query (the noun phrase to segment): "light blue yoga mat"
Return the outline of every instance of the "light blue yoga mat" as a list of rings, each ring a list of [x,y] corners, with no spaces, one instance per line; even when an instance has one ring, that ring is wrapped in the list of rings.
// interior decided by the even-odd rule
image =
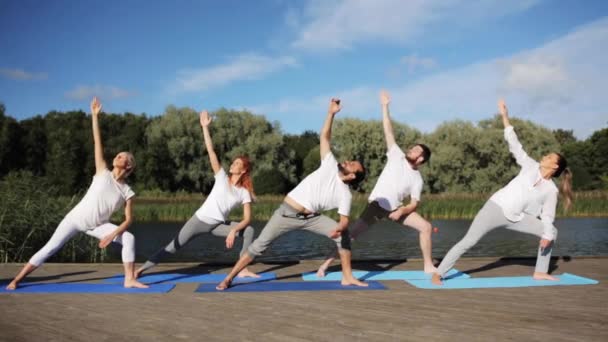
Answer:
[[[1,285],[0,293],[13,293],[17,294],[22,293],[103,293],[107,294],[140,293],[166,293],[173,289],[175,285],[171,284],[162,284],[150,285],[148,289],[125,288],[120,284],[100,284],[78,283],[23,283],[15,290],[5,290],[6,284]]]
[[[345,290],[347,291],[354,290],[364,291],[369,290],[385,290],[386,288],[382,283],[372,281],[367,283],[370,285],[368,287],[348,286],[342,286],[340,282],[270,282],[248,283],[234,285],[226,290],[220,291],[215,289],[216,284],[201,284],[195,292],[271,292],[294,291],[312,291]]]
[[[143,275],[137,280],[144,283],[220,283],[226,276],[226,274],[190,274],[169,273],[165,274],[159,274]],[[265,273],[260,273],[260,278],[245,277],[245,278],[236,277],[233,282],[233,284],[254,282],[267,281],[276,279],[276,274],[272,272],[267,272]],[[122,283],[124,280],[124,275],[116,275],[109,278],[104,279],[103,282],[108,283]]]
[[[443,281],[443,285],[433,285],[430,280],[405,280],[415,287],[426,289],[460,289],[483,288],[504,288],[527,287],[550,286],[583,285],[587,285],[598,284],[599,282],[595,280],[567,273],[560,275],[554,275],[559,279],[558,281],[544,280],[535,280],[531,276],[509,277],[474,278],[464,279],[460,278],[452,279],[447,279]]]
[[[358,279],[363,281],[398,280],[406,280],[429,279],[431,278],[432,274],[425,273],[424,271],[353,271],[353,276]],[[305,281],[340,281],[342,277],[342,272],[328,272],[324,278],[318,278],[315,272],[302,273],[302,279]],[[448,272],[447,277],[450,278],[469,278],[470,276],[457,270],[453,269]]]

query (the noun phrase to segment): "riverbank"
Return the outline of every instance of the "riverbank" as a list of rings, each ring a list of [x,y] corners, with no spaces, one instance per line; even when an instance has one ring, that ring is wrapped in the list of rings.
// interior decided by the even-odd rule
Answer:
[[[555,275],[567,272],[599,280],[599,285],[433,291],[415,288],[402,281],[385,281],[388,291],[277,292],[220,294],[212,293],[193,293],[198,284],[178,284],[170,293],[145,295],[47,294],[0,295],[0,340],[9,341],[55,340],[60,341],[154,341],[203,339],[209,341],[454,341],[462,340],[525,341],[607,341],[608,334],[608,258],[558,258],[552,264]],[[122,271],[120,264],[46,264],[31,277],[30,281],[53,282],[77,281],[94,282]],[[516,276],[528,275],[533,271],[534,259],[462,258],[456,266],[474,277]],[[310,262],[287,264],[254,264],[251,270],[276,272],[281,281],[298,281],[300,273],[313,270],[317,264]],[[423,266],[419,259],[355,263],[354,268],[368,270],[418,270]],[[161,264],[154,272],[224,273],[230,265],[187,264]],[[0,278],[5,280],[13,276],[21,265],[4,263],[0,268]]]

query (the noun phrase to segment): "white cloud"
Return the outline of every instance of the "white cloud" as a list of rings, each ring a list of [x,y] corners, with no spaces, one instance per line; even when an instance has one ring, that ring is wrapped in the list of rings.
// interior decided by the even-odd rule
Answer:
[[[496,100],[500,97],[505,97],[512,115],[530,120],[552,128],[573,129],[578,138],[584,138],[598,128],[605,127],[608,120],[608,111],[605,106],[605,81],[608,75],[608,17],[576,29],[570,33],[534,49],[521,52],[514,55],[481,62],[451,70],[442,71],[392,89],[392,110],[394,118],[415,127],[429,131],[444,121],[458,118],[473,121],[488,118],[496,112]],[[306,119],[297,119],[304,129],[318,129],[328,99],[335,94],[323,94],[309,99],[298,100],[286,99],[274,104],[248,107],[270,115],[288,115],[292,118],[297,118],[299,114],[307,114]],[[344,101],[344,115],[363,118],[379,118],[379,109],[377,95],[380,86],[369,85],[336,92]]]
[[[235,58],[228,63],[206,68],[180,70],[176,80],[170,88],[170,91],[176,93],[201,91],[224,86],[237,81],[246,80],[258,80],[269,74],[274,73],[286,68],[297,66],[296,58],[286,56],[274,58],[255,54],[244,54]]]
[[[29,72],[22,69],[16,69],[0,68],[0,74],[4,77],[9,79],[22,81],[37,80],[44,80],[48,78],[48,74],[41,72]]]
[[[408,73],[413,73],[419,70],[428,70],[436,68],[438,64],[434,59],[426,57],[418,57],[417,54],[413,54],[402,57],[400,61],[403,65],[407,66]]]
[[[295,28],[297,37],[292,46],[296,48],[316,51],[339,50],[350,49],[357,43],[378,41],[398,43],[411,43],[422,35],[449,25],[449,32],[483,22],[490,22],[499,17],[515,12],[524,11],[541,0],[527,0],[513,1],[491,0],[479,1],[457,0],[347,0],[326,1],[322,0],[310,0],[303,8],[298,19],[292,11],[288,11],[286,20],[291,28]]]
[[[90,99],[95,96],[99,97],[102,99],[119,99],[131,97],[136,96],[137,92],[124,89],[115,86],[99,85],[95,85],[91,86],[87,85],[80,85],[75,88],[65,93],[65,97],[72,100],[76,100],[81,101]]]

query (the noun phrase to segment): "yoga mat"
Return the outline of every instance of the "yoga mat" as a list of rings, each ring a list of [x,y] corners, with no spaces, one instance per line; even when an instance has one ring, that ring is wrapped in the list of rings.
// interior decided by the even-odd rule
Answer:
[[[163,284],[151,285],[148,289],[125,288],[120,284],[100,284],[78,283],[23,283],[15,290],[5,290],[6,284],[1,285],[0,293],[76,293],[132,293],[166,293],[173,289],[175,285],[171,284]]]
[[[378,282],[368,282],[369,286],[367,287],[349,286],[343,286],[338,282],[327,282],[268,282],[250,283],[234,285],[231,287],[223,291],[219,291],[215,289],[216,284],[201,284],[195,292],[269,292],[292,291],[316,291],[339,290],[360,290],[364,291],[369,290],[386,290],[385,286]]]
[[[407,280],[430,279],[432,275],[424,272],[425,271],[353,271],[353,276],[358,279],[366,281],[368,280],[372,281],[387,280]],[[305,281],[340,281],[342,277],[342,272],[328,272],[324,278],[319,278],[316,276],[316,272],[308,272],[302,274],[302,279]],[[470,276],[457,270],[453,269],[448,272],[447,277],[450,278],[469,278]]]
[[[599,282],[595,280],[567,273],[560,275],[554,275],[559,279],[558,281],[542,280],[534,280],[531,276],[509,277],[476,278],[462,279],[460,278],[444,280],[441,286],[432,284],[429,280],[405,280],[415,287],[427,289],[459,289],[482,288],[503,288],[526,287],[551,286],[584,285],[598,284]]]
[[[169,273],[165,274],[153,274],[147,275],[145,274],[137,280],[143,283],[220,283],[226,276],[226,274],[190,274]],[[254,282],[267,281],[276,279],[276,274],[272,272],[268,272],[264,273],[260,273],[261,278],[252,278],[248,277],[242,278],[236,277],[233,282],[234,284]],[[124,275],[116,275],[109,278],[104,279],[103,282],[108,283],[122,283],[124,280]]]

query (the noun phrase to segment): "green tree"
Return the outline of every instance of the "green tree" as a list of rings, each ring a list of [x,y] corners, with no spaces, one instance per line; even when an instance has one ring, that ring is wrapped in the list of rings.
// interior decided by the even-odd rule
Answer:
[[[162,117],[151,122],[146,132],[148,147],[151,151],[149,161],[155,168],[154,173],[165,177],[157,183],[162,189],[173,191],[181,189],[209,192],[214,180],[204,146],[197,114],[193,109],[169,106]],[[263,170],[277,169],[287,181],[292,182],[295,178],[295,168],[291,163],[294,154],[285,148],[278,124],[271,124],[263,116],[255,115],[247,111],[237,111],[221,109],[215,113],[215,119],[211,126],[211,133],[215,150],[226,169],[234,158],[241,155],[247,155],[253,163],[253,176]]]
[[[367,170],[367,180],[361,184],[362,191],[371,192],[383,168],[386,161],[386,154],[387,150],[381,121],[377,120],[365,120],[346,118],[337,120],[334,124],[332,142],[332,149],[339,161],[349,159],[356,159],[361,161]],[[405,152],[416,143],[424,143],[422,135],[419,131],[397,122],[393,122],[394,135],[397,143]]]
[[[14,118],[5,115],[5,106],[0,103],[0,176],[2,176],[13,170],[19,169],[22,165],[22,157],[23,153],[20,142],[21,129],[18,123]]]

